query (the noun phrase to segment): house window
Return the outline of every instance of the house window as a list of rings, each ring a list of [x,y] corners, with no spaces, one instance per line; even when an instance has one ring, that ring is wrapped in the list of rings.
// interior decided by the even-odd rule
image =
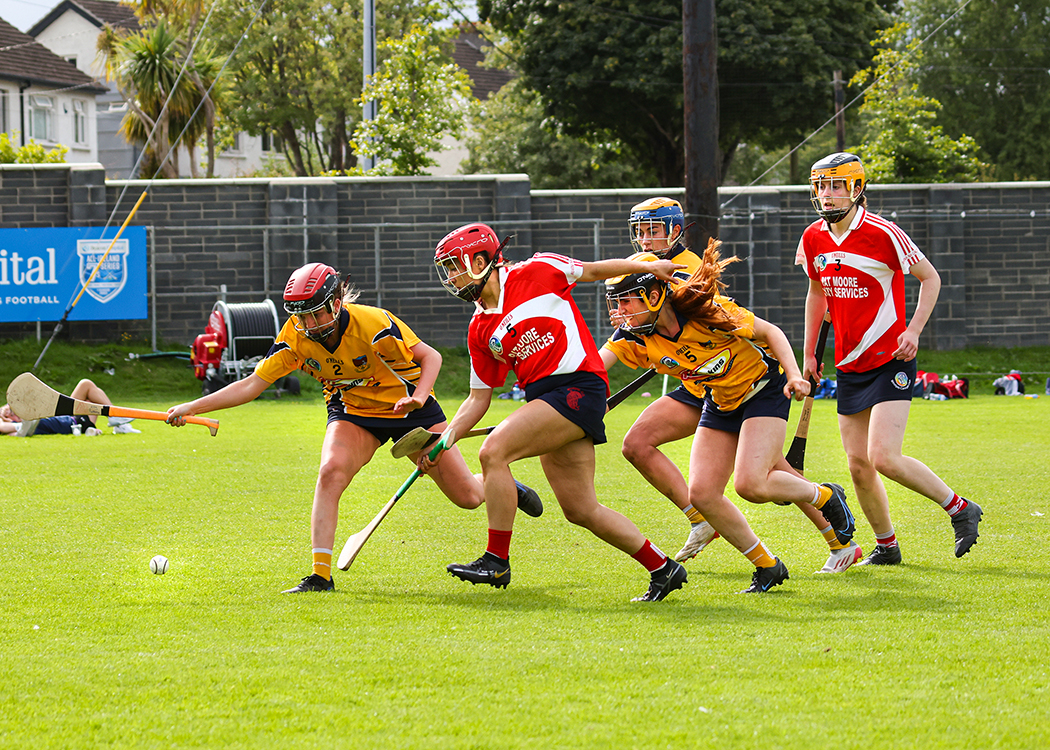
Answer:
[[[29,97],[29,114],[28,121],[29,137],[46,141],[53,141],[54,105],[53,97],[33,95]]]
[[[268,153],[270,152],[283,153],[283,143],[280,135],[266,131],[262,134],[261,139],[262,151]]]
[[[74,142],[82,145],[86,145],[88,140],[87,135],[87,116],[85,102],[81,100],[73,100],[73,118]]]
[[[77,63],[77,57],[75,56],[68,56],[64,59],[68,62],[75,67],[76,67]]]
[[[8,91],[4,89],[0,89],[0,132],[8,132],[10,123],[9,106],[9,95]]]

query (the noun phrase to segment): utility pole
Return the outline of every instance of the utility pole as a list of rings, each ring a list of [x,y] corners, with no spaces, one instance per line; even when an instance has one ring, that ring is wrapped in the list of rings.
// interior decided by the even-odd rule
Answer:
[[[363,86],[368,86],[369,78],[376,73],[375,0],[363,0],[364,4],[363,23]],[[377,103],[373,100],[366,100],[363,106],[363,119],[367,121],[376,119],[377,109]],[[375,166],[374,156],[361,157],[360,165],[366,172]]]
[[[718,127],[717,32],[714,0],[683,0],[682,8],[683,28],[684,126],[685,178],[685,217],[687,226],[695,222],[692,229],[687,230],[686,239],[687,246],[700,253],[710,237],[718,237],[718,189],[719,180]]]
[[[845,149],[845,128],[844,105],[844,94],[842,70],[835,70],[833,76],[835,111],[836,133],[837,152],[843,152]]]

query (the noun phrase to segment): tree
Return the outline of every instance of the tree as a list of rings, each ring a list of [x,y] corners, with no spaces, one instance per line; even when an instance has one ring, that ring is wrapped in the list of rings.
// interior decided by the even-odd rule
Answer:
[[[663,186],[681,186],[684,177],[681,1],[661,0],[644,4],[631,0],[609,0],[598,5],[573,2],[549,3],[544,0],[480,0],[479,13],[514,41],[524,85],[539,93],[545,114],[562,123],[567,134],[600,139],[610,134],[652,164]],[[725,174],[738,143],[746,142],[769,148],[796,142],[829,117],[833,110],[832,74],[835,69],[851,74],[872,58],[869,43],[886,17],[876,0],[718,0],[718,15],[721,174]]]
[[[911,25],[915,38],[928,39],[923,46],[926,63],[921,69],[920,88],[924,94],[937,98],[943,105],[937,119],[949,135],[958,138],[964,130],[980,143],[998,179],[1050,179],[1050,48],[1046,41],[1050,34],[1050,18],[1045,0],[972,0],[939,31],[932,33],[960,7],[954,0],[910,0],[904,7],[904,17]]]
[[[883,48],[875,55],[873,68],[855,74],[852,84],[862,86],[870,80],[874,82],[867,92],[860,113],[869,136],[858,149],[870,180],[888,183],[974,182],[980,179],[981,169],[988,167],[977,158],[978,146],[972,137],[961,135],[956,141],[945,135],[941,126],[933,124],[941,105],[937,100],[919,95],[915,75],[921,64],[922,52],[918,38],[905,44],[907,25],[900,23],[882,32],[875,43]]]
[[[200,101],[199,91],[187,76],[178,77],[181,66],[178,34],[163,18],[154,25],[145,27],[140,33],[117,37],[108,26],[99,39],[99,49],[105,56],[107,77],[114,81],[128,106],[128,111],[122,122],[121,131],[129,141],[146,144],[148,160],[144,174],[153,175],[158,169],[166,177],[178,177],[178,166],[171,149],[183,128],[188,123]],[[155,137],[146,143],[151,131]]]
[[[254,136],[273,132],[282,138],[285,155],[297,175],[312,175],[331,170],[343,170],[356,166],[356,157],[350,148],[349,137],[362,115],[354,100],[360,96],[362,85],[362,6],[359,0],[283,0],[269,3],[242,42],[232,69],[231,101],[224,110],[239,128]],[[377,41],[404,36],[414,22],[426,23],[442,16],[428,0],[376,0]],[[218,48],[231,53],[258,5],[257,0],[229,0],[214,10],[211,37]]]
[[[184,137],[193,176],[197,177],[196,143],[202,133],[206,138],[206,177],[213,177],[215,161],[216,100],[222,90],[211,87],[222,63],[207,54],[207,44],[193,47],[201,17],[205,8],[205,0],[138,0],[136,13],[144,22],[149,20],[155,23],[162,19],[169,19],[183,31],[183,59],[179,61],[179,68],[192,48],[196,57],[186,69],[186,73],[197,90],[201,104],[202,120],[193,124]]]
[[[463,136],[469,111],[476,100],[472,98],[470,77],[440,50],[440,34],[432,27],[414,26],[402,39],[388,39],[380,47],[387,57],[355,103],[363,106],[365,101],[374,100],[377,104],[376,119],[358,122],[351,145],[357,155],[377,158],[374,174],[423,175],[426,167],[438,165],[427,153],[443,150],[442,139],[446,135],[458,140]]]
[[[539,95],[525,87],[516,79],[507,84],[489,100],[481,103],[473,124],[474,133],[467,141],[469,156],[460,166],[461,173],[525,173],[530,175],[532,187],[539,189],[585,189],[621,187],[626,184],[640,187],[657,184],[655,172],[650,165],[633,154],[621,143],[612,138],[595,144],[581,138],[566,135],[562,126],[551,118],[544,117]]]

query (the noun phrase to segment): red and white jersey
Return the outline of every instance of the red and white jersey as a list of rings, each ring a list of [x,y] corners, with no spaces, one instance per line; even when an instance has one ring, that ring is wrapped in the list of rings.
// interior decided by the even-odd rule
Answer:
[[[838,238],[834,236],[823,219],[814,222],[803,232],[796,254],[796,264],[802,265],[810,279],[819,280],[826,298],[835,332],[835,357],[837,369],[847,372],[867,372],[889,361],[898,346],[898,338],[906,328],[904,302],[904,278],[912,266],[926,258],[908,235],[895,224],[871,213],[859,206],[847,232]]]
[[[499,270],[500,294],[498,306],[485,310],[479,304],[470,322],[468,340],[471,362],[471,389],[496,388],[504,385],[508,374],[512,369],[523,387],[549,376],[593,371],[607,381],[605,369],[592,336],[572,298],[572,290],[584,270],[581,262],[556,254],[538,253],[525,262]]]

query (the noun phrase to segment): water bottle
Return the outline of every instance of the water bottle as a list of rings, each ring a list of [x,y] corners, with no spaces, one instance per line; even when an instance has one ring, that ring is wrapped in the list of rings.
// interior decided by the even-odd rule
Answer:
[[[73,436],[81,436],[81,426],[79,422],[75,422],[72,426],[72,432]]]

